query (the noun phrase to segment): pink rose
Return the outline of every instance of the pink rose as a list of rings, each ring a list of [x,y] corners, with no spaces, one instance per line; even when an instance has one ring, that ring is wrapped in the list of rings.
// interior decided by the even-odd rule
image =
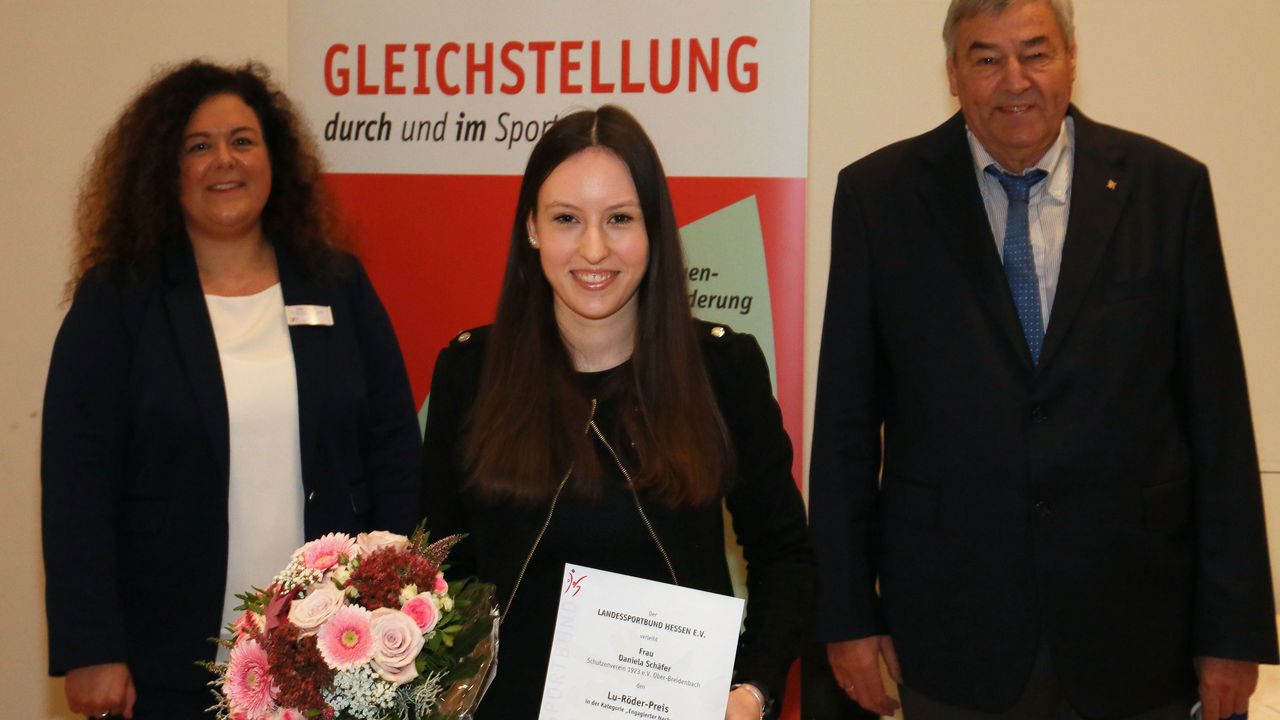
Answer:
[[[409,539],[405,536],[385,531],[375,531],[356,535],[356,542],[363,554],[368,554],[385,547],[390,547],[398,552],[408,547]]]
[[[433,582],[432,592],[438,595],[443,595],[447,593],[448,589],[448,583],[446,582],[442,573],[437,573]]]
[[[306,716],[298,710],[291,708],[285,708],[279,710],[276,714],[272,716],[271,720],[307,720]]]
[[[439,611],[428,593],[420,593],[402,605],[401,611],[413,620],[421,633],[430,632],[435,626],[439,619]]]
[[[426,640],[416,622],[404,612],[389,608],[381,608],[372,612],[370,624],[374,642],[372,666],[382,679],[397,685],[410,681],[418,676],[414,663]]]
[[[318,584],[311,589],[305,598],[293,600],[288,612],[289,621],[305,635],[313,633],[336,613],[345,603],[345,595],[331,584]]]

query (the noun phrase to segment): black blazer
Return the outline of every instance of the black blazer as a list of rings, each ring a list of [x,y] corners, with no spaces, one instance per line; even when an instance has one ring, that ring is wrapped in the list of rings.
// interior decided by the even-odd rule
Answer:
[[[147,687],[199,689],[211,676],[193,663],[213,659],[220,622],[226,571],[229,444],[227,406],[216,342],[190,246],[185,242],[173,245],[160,268],[137,288],[125,287],[95,270],[81,283],[55,342],[45,396],[42,457],[42,514],[51,675],[97,663],[127,661],[143,700]],[[306,536],[377,529],[407,532],[417,523],[420,438],[407,376],[391,324],[359,262],[352,257],[346,274],[324,285],[308,278],[288,252],[276,250],[284,303],[331,306],[334,325],[289,327],[297,376]]]
[[[797,656],[811,625],[816,569],[802,499],[791,474],[792,450],[773,396],[766,361],[754,337],[700,322],[703,355],[717,401],[737,454],[739,475],[725,502],[748,566],[745,631],[740,640],[734,675],[736,682],[756,682],[780,696],[789,666]],[[489,327],[464,332],[439,354],[434,371],[424,443],[423,486],[424,513],[433,536],[470,533],[451,553],[452,572],[461,577],[473,574],[497,586],[499,600],[504,604],[546,515],[545,506],[530,510],[484,503],[462,488],[466,475],[461,465],[462,434],[478,389]],[[733,594],[724,551],[723,513],[718,503],[705,507],[664,510],[651,506],[649,515],[683,586],[729,595]],[[508,672],[543,674],[547,668],[509,668]],[[725,329],[722,334],[712,334],[713,326]]]
[[[1092,122],[1073,108],[1076,147],[1070,214],[1059,281],[1039,364],[1031,364],[984,209],[960,113],[929,133],[882,149],[842,170],[834,205],[831,267],[819,370],[811,478],[811,509],[825,592],[819,606],[818,633],[828,641],[891,633],[907,684],[946,703],[994,712],[1015,702],[1043,638],[1071,703],[1087,716],[1122,716],[1174,700],[1194,690],[1191,657],[1201,655],[1275,662],[1276,637],[1257,460],[1241,356],[1206,167],[1154,140]]]

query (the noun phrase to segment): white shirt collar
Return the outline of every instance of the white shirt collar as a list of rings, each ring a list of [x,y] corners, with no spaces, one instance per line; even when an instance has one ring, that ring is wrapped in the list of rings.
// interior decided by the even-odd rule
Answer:
[[[1073,168],[1074,148],[1074,119],[1067,115],[1063,121],[1055,141],[1041,158],[1033,167],[1044,170],[1048,175],[1048,182],[1042,187],[1055,202],[1061,203],[1065,202],[1069,193]],[[1002,171],[1010,172],[996,161],[986,150],[970,129],[966,125],[966,132],[977,175],[981,179],[987,176],[984,169],[993,164]]]

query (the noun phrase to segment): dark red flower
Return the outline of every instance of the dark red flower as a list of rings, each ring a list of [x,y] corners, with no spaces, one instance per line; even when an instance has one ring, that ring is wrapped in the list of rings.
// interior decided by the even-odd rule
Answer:
[[[273,679],[280,690],[276,702],[282,707],[294,708],[305,713],[310,710],[321,712],[328,709],[320,690],[331,685],[335,672],[326,665],[317,647],[315,636],[301,637],[299,629],[288,622],[267,632],[262,644],[267,653]]]
[[[355,587],[359,593],[358,602],[367,609],[374,610],[384,607],[400,608],[400,590],[407,584],[416,584],[420,590],[425,591],[431,588],[439,568],[428,560],[409,550],[396,550],[392,548],[382,548],[362,557],[356,570],[352,573],[349,584]]]

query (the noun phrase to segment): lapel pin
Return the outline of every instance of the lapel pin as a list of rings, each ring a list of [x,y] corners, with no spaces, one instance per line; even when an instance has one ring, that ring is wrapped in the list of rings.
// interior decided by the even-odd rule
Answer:
[[[1108,190],[1115,190],[1117,187],[1117,182],[1113,179],[1108,179],[1106,186]]]

